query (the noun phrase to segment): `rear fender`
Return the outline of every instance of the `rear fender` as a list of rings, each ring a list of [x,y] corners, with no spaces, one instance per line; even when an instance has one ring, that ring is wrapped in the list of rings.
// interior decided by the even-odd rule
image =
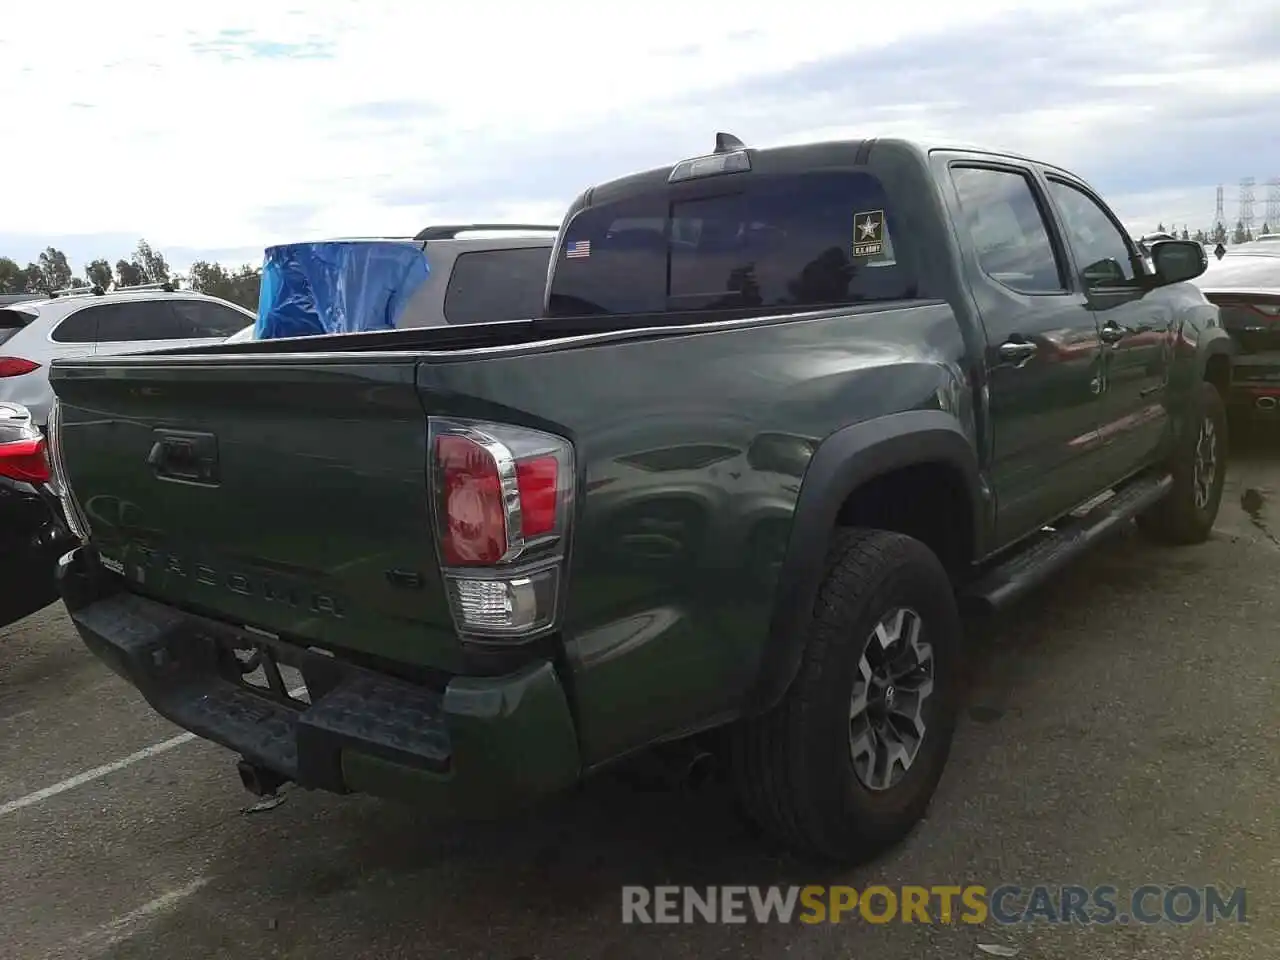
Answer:
[[[745,705],[747,715],[768,711],[780,701],[798,671],[818,591],[825,573],[826,555],[840,509],[852,493],[868,481],[905,467],[939,462],[954,468],[963,478],[973,517],[973,543],[980,548],[986,509],[975,446],[953,415],[939,410],[921,410],[895,414],[845,427],[824,440],[813,456],[803,480],[778,581],[774,612],[757,679]]]

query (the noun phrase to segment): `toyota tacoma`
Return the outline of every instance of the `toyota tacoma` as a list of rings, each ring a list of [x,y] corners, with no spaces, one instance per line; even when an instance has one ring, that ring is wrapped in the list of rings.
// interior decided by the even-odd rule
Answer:
[[[528,320],[232,344],[55,362],[52,462],[79,544],[59,560],[61,594],[83,641],[164,717],[236,753],[246,786],[263,793],[282,785],[394,797],[441,815],[500,815],[660,744],[715,743],[751,817],[797,851],[850,863],[894,844],[921,819],[947,763],[960,697],[962,613],[1005,607],[1130,519],[1160,542],[1193,545],[1210,535],[1223,489],[1230,348],[1216,309],[1191,282],[1207,268],[1200,244],[1161,239],[1143,253],[1096,191],[1068,170],[1021,156],[882,138],[757,149],[721,133],[712,153],[592,186],[571,203],[554,242],[541,314]]]

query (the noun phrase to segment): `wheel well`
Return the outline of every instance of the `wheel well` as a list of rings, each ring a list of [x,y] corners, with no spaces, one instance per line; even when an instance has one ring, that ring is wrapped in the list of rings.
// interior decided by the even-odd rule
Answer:
[[[1228,356],[1221,354],[1217,354],[1209,358],[1206,365],[1204,376],[1204,380],[1213,384],[1225,400],[1229,389],[1231,377],[1231,363]]]
[[[948,464],[936,462],[907,466],[873,478],[855,489],[844,502],[838,514],[837,524],[888,530],[904,534],[921,541],[937,555],[950,574],[957,575],[972,561],[975,549],[973,509],[961,472]]]

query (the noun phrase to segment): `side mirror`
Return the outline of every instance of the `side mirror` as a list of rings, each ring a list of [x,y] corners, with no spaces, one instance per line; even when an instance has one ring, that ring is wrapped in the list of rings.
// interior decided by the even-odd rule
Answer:
[[[1151,257],[1157,280],[1160,284],[1170,284],[1195,279],[1206,271],[1208,264],[1206,252],[1201,244],[1195,241],[1168,240],[1155,243],[1151,250]]]
[[[1090,289],[1101,286],[1109,286],[1124,285],[1127,281],[1124,270],[1116,260],[1108,258],[1094,262],[1083,268],[1082,275],[1086,289]]]

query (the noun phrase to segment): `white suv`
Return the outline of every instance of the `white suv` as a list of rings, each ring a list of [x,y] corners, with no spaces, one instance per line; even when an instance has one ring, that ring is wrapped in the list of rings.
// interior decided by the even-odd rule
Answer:
[[[427,278],[405,304],[395,322],[398,328],[453,325],[522,320],[538,316],[542,309],[551,250],[560,227],[554,225],[484,223],[427,226],[414,237],[352,238],[330,242],[370,241],[407,243],[421,248],[430,270]],[[232,343],[255,339],[253,321],[226,341]]]
[[[168,348],[219,343],[255,320],[255,314],[227,301],[189,291],[176,291],[169,284],[151,284],[105,292],[95,287],[62,292],[46,299],[27,300],[0,306],[0,400],[27,406],[35,423],[44,427],[54,397],[48,382],[49,365],[53,359],[139,352]]]

